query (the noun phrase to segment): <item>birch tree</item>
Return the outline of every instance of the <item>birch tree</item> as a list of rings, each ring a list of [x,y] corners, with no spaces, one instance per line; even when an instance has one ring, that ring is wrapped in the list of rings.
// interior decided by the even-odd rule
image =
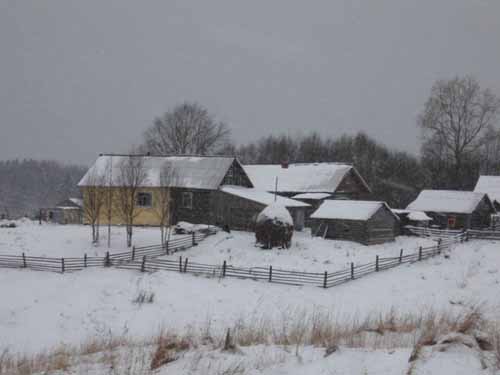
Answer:
[[[100,218],[105,199],[105,193],[104,189],[105,183],[105,176],[101,174],[96,170],[92,170],[88,176],[86,183],[84,195],[85,204],[83,206],[84,214],[86,218],[91,226],[92,236],[92,243],[97,244],[99,241],[99,226]]]
[[[135,219],[140,212],[137,206],[137,192],[147,179],[147,175],[144,163],[144,158],[140,156],[126,156],[119,164],[116,182],[117,187],[115,195],[117,204],[116,203],[117,210],[126,226],[127,248],[132,246],[133,227]]]
[[[159,183],[160,187],[158,192],[157,201],[155,205],[155,212],[158,218],[161,235],[161,242],[164,247],[166,242],[170,236],[172,212],[173,208],[172,189],[175,185],[177,173],[172,163],[167,161],[160,170],[159,175]]]

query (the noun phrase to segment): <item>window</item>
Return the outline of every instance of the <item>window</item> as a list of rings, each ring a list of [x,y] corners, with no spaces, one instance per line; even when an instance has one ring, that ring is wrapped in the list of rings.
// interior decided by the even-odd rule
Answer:
[[[454,228],[456,225],[456,217],[454,216],[449,216],[448,219],[448,228]]]
[[[191,192],[183,192],[182,195],[182,206],[183,208],[192,209],[193,201],[193,193]]]
[[[152,205],[152,194],[147,192],[139,192],[137,195],[137,206],[142,207],[151,207]]]

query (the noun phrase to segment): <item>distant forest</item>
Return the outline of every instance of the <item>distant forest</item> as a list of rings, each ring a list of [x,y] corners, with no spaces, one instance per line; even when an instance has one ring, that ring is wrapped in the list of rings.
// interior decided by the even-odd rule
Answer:
[[[58,162],[54,161],[20,160],[10,160],[8,161],[0,161],[0,217],[3,215],[8,218],[17,218],[21,216],[32,216],[36,214],[37,209],[52,206],[69,197],[75,197],[80,196],[77,184],[80,179],[86,171],[85,167],[73,165],[64,165]]]

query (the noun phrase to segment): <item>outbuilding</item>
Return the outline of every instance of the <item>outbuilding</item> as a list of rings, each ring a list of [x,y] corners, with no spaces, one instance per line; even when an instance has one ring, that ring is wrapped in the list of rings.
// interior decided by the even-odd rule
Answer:
[[[496,213],[495,207],[486,193],[477,192],[446,190],[423,190],[414,201],[407,206],[407,209],[412,210],[422,211],[433,220],[432,224],[443,229],[481,229],[490,227],[492,215]]]
[[[355,241],[367,245],[378,244],[395,240],[398,218],[391,210],[385,202],[371,201],[337,200],[326,200],[321,205],[311,216],[312,224],[312,234],[326,238]]]
[[[398,228],[399,234],[405,234],[408,232],[405,229],[406,226],[424,227],[428,227],[431,222],[432,222],[432,218],[427,215],[422,211],[418,211],[403,209],[392,209],[392,212],[398,216],[399,220],[399,224]]]

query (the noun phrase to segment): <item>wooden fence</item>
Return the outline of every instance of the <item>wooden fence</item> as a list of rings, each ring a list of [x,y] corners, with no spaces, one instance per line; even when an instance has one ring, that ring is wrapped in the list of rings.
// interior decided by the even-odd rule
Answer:
[[[91,267],[108,267],[132,262],[136,259],[140,259],[145,256],[152,258],[172,254],[178,251],[186,249],[196,245],[205,238],[216,233],[215,230],[208,230],[204,232],[198,232],[168,241],[163,245],[158,245],[138,247],[133,247],[130,251],[119,253],[110,254],[109,252],[103,257],[88,257],[87,254],[79,258],[75,257],[67,258],[63,257],[59,258],[27,256],[23,252],[20,256],[6,255],[0,254],[0,267],[7,268],[26,268],[34,270],[43,271],[65,272],[76,271]]]
[[[62,258],[46,258],[36,257],[0,255],[0,267],[21,268],[27,268],[37,270],[63,272],[79,270],[88,267],[108,267],[113,266],[120,269],[137,270],[143,272],[154,272],[160,270],[222,278],[233,278],[257,280],[290,285],[308,285],[329,288],[378,272],[393,268],[401,265],[421,261],[440,254],[444,251],[450,249],[453,244],[465,241],[470,238],[487,239],[500,239],[500,232],[471,231],[454,233],[446,230],[446,234],[436,232],[437,244],[433,246],[421,247],[415,252],[406,254],[402,248],[398,256],[390,257],[373,256],[375,261],[359,265],[352,263],[345,269],[333,272],[304,272],[287,270],[271,267],[237,267],[230,265],[225,261],[218,265],[191,262],[188,257],[180,256],[177,260],[156,258],[195,245],[214,232],[195,234],[170,241],[168,245],[136,247],[131,251],[112,255],[108,254],[104,257]]]

